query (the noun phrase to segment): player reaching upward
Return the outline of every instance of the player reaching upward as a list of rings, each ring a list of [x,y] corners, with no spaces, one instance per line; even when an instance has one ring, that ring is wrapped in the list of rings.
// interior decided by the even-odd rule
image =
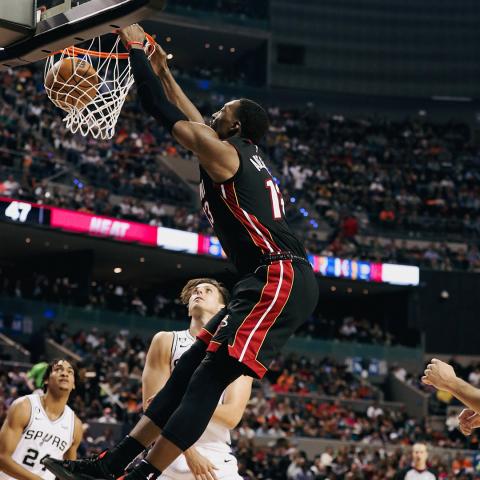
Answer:
[[[0,479],[5,480],[15,479],[22,480],[53,480],[54,476],[42,465],[41,460],[48,457],[59,459],[75,459],[77,450],[82,438],[83,431],[81,422],[67,404],[70,393],[75,387],[74,370],[71,364],[65,360],[58,360],[51,363],[45,372],[44,379],[45,395],[32,394],[19,398],[13,403],[8,411],[6,419],[0,432]]]
[[[196,154],[200,165],[200,192],[203,208],[215,231],[226,254],[242,276],[234,287],[231,301],[201,331],[192,347],[182,356],[162,390],[155,396],[142,418],[126,438],[100,458],[74,462],[63,462],[47,459],[44,464],[62,480],[117,477],[122,475],[127,464],[154,441],[154,446],[143,461],[126,475],[126,479],[149,479],[158,475],[199,439],[210,421],[223,391],[240,376],[247,375],[262,378],[275,354],[281,350],[290,336],[314,310],[318,296],[318,286],[302,245],[290,229],[285,219],[281,193],[268,168],[266,157],[258,145],[268,129],[268,116],[261,106],[246,98],[226,103],[212,118],[210,126],[201,123],[199,113],[175,83],[165,77],[160,80],[153,71],[143,49],[145,33],[137,24],[120,30],[120,36],[130,52],[130,60],[142,107],[169,130],[179,143]]]
[[[197,442],[174,461],[162,474],[161,478],[176,480],[213,479],[241,480],[236,459],[231,452],[229,430],[233,428],[240,422],[251,393],[252,377],[241,376],[227,387],[204,433]],[[205,278],[198,278],[189,281],[182,290],[181,301],[188,306],[188,313],[191,318],[189,329],[182,331],[157,333],[153,339],[147,355],[146,362],[142,377],[143,397],[145,407],[149,404],[149,400],[164,386],[179,359],[193,344],[197,335],[211,317],[224,307],[228,301],[228,293],[224,286],[213,279]]]

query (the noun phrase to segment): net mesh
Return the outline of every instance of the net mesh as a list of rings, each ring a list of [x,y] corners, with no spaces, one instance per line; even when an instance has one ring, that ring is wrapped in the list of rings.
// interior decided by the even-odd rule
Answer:
[[[115,132],[115,126],[128,93],[134,81],[128,56],[122,49],[120,39],[117,35],[112,47],[106,51],[102,51],[102,38],[98,37],[92,40],[88,48],[82,49],[75,47],[69,47],[48,57],[45,66],[44,76],[46,93],[53,103],[68,114],[63,118],[67,128],[73,133],[79,132],[84,136],[91,135],[95,138],[108,139],[112,138]],[[148,47],[151,43],[147,41],[147,51],[154,51]]]

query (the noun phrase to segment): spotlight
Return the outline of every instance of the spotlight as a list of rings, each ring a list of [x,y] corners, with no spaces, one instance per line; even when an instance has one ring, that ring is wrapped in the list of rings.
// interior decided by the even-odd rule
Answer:
[[[169,53],[168,55],[167,53],[167,59],[170,60],[173,58],[173,54]]]
[[[31,239],[28,237],[25,238],[25,243],[30,244],[31,243]]]
[[[122,272],[122,268],[120,267],[115,267],[113,270],[115,274],[120,274]]]

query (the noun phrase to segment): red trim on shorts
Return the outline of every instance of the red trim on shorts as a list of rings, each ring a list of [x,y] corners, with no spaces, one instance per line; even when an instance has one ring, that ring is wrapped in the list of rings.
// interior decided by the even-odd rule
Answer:
[[[276,262],[268,266],[267,281],[263,289],[259,300],[241,324],[236,333],[233,345],[229,345],[228,349],[230,355],[246,365],[252,370],[262,379],[268,369],[257,360],[261,347],[269,331],[282,311],[288,301],[293,284],[294,272],[291,261],[282,261]]]
[[[221,343],[213,340],[211,340],[207,348],[207,352],[216,352],[219,348],[221,345]]]
[[[197,334],[196,338],[202,341],[208,346],[213,336],[213,334],[211,333],[203,327],[202,328],[198,334]]]

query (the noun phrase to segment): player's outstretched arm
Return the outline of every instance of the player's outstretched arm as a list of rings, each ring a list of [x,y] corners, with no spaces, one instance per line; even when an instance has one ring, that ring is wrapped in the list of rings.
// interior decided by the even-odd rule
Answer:
[[[251,395],[251,391],[253,379],[248,376],[241,376],[229,385],[225,391],[225,394],[223,403],[218,405],[214,412],[212,419],[230,429],[234,428],[240,423],[246,407]]]
[[[166,95],[169,101],[180,109],[190,121],[201,123],[205,123],[202,115],[180,87],[174,77],[168,66],[166,53],[158,43],[155,46],[155,50],[150,58],[150,62],[155,73],[160,80]]]
[[[464,435],[468,436],[472,434],[473,430],[480,427],[480,415],[471,409],[463,409],[461,413],[460,413],[458,417],[459,423],[459,428]]]
[[[233,177],[239,168],[239,160],[238,153],[232,145],[227,142],[220,140],[216,132],[209,126],[197,123],[184,121],[179,121],[173,127],[172,134],[177,141],[186,148],[196,154],[201,165],[215,182],[223,182]]]
[[[64,455],[64,459],[69,460],[77,460],[77,451],[79,447],[83,437],[83,425],[80,419],[75,415],[74,433],[73,438],[73,442],[68,451]]]
[[[448,364],[438,359],[433,358],[427,367],[422,378],[423,383],[433,386],[438,389],[449,392],[455,397],[475,412],[480,413],[480,389],[477,389],[460,378],[456,376],[454,369]]]
[[[145,34],[140,26],[133,25],[118,31],[125,45],[130,46],[130,62],[137,87],[138,95],[144,110],[155,118],[167,128],[181,145],[197,154],[200,163],[214,181],[221,182],[229,179],[235,174],[239,166],[239,159],[236,150],[227,142],[221,141],[213,129],[204,124],[190,121],[178,108],[169,101],[158,78],[153,71],[142,47]]]
[[[0,470],[10,476],[19,480],[41,480],[41,477],[34,474],[12,459],[12,456],[21,438],[22,433],[29,423],[31,411],[31,406],[28,398],[23,398],[14,402],[9,408],[6,419],[0,431]],[[41,458],[37,451],[38,458],[34,460],[30,457],[26,460],[29,462],[40,462]]]

